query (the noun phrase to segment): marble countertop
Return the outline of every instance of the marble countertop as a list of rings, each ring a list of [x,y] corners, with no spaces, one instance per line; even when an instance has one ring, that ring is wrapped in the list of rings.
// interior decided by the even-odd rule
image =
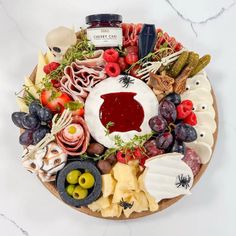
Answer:
[[[0,236],[23,236],[76,235],[95,236],[121,235],[125,236],[158,235],[172,236],[176,235],[189,236],[207,235],[212,236],[231,236],[236,235],[235,215],[236,209],[235,171],[236,165],[235,149],[236,115],[235,105],[236,95],[236,68],[235,64],[236,46],[236,32],[235,28],[236,16],[236,2],[231,0],[200,0],[196,1],[178,0],[148,0],[90,1],[72,0],[68,1],[60,0],[42,1],[28,0],[0,0],[0,112],[0,176]],[[23,78],[29,74],[37,62],[37,54],[39,49],[46,50],[45,35],[51,29],[59,25],[73,26],[77,29],[84,24],[85,15],[101,12],[118,13],[122,14],[125,22],[137,22],[154,23],[175,37],[189,48],[197,51],[202,54],[210,53],[213,59],[207,71],[217,97],[220,124],[218,141],[212,161],[202,179],[194,188],[191,196],[186,197],[165,211],[145,218],[129,221],[109,221],[93,218],[73,210],[58,200],[47,191],[37,179],[29,174],[21,165],[20,157],[22,149],[18,142],[19,134],[10,119],[10,114],[17,109],[14,92],[19,91],[23,83]]]

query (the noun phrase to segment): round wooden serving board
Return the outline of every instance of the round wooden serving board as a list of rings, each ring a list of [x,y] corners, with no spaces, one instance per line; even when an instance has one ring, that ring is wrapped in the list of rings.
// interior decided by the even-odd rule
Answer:
[[[111,218],[105,218],[98,212],[94,212],[89,209],[89,208],[85,207],[77,208],[70,206],[71,207],[78,211],[86,214],[92,216],[105,219],[118,220],[123,220],[134,219],[150,215],[163,210],[167,208],[172,205],[183,197],[184,196],[180,196],[170,199],[162,200],[159,204],[159,208],[156,212],[146,211],[138,213],[135,212],[131,214],[129,218],[126,218],[123,213],[118,219],[117,217]],[[214,151],[217,139],[218,131],[218,111],[217,107],[216,98],[213,90],[212,88],[212,93],[214,101],[213,106],[215,110],[216,114],[215,120],[217,125],[217,128],[214,134],[213,133],[214,139],[214,144],[212,148],[212,156]],[[56,197],[60,200],[62,201],[57,190],[54,182],[50,183],[51,182],[43,182],[40,180],[45,187]],[[193,186],[197,183],[205,171],[208,166],[210,161],[206,164],[202,164],[199,173],[195,176]],[[30,79],[34,82],[35,81],[37,66],[30,75]]]

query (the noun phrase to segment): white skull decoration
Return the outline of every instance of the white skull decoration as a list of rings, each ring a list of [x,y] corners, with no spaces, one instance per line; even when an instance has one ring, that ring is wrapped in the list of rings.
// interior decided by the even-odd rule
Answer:
[[[56,177],[56,173],[65,166],[67,159],[67,155],[55,142],[51,142],[49,145],[42,149],[39,149],[35,154],[35,158],[33,159],[28,159],[24,160],[24,157],[22,160],[23,164],[28,170],[29,171],[38,175],[42,181],[47,182],[54,181]]]
[[[69,47],[76,44],[77,39],[74,30],[70,29],[66,27],[61,26],[52,30],[47,34],[46,38],[46,42],[49,49],[51,51],[55,58],[55,61],[60,62],[61,62],[62,59],[64,54],[65,54]]]

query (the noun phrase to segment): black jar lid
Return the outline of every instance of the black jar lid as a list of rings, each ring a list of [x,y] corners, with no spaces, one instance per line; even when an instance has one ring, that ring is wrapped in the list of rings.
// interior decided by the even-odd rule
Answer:
[[[86,19],[86,24],[89,24],[93,22],[120,22],[121,24],[122,20],[122,16],[117,14],[96,14],[92,15],[86,16],[85,21]]]

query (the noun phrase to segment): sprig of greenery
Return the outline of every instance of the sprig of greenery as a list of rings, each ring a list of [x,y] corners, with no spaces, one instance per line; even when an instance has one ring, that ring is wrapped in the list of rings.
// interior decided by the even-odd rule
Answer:
[[[116,124],[114,122],[110,121],[106,124],[105,128],[104,133],[105,131],[105,136],[108,136],[110,133],[110,127],[114,126]]]
[[[64,72],[65,67],[69,65],[76,60],[81,60],[87,58],[85,57],[90,57],[94,54],[95,48],[95,47],[87,38],[83,30],[81,28],[80,37],[80,38],[77,43],[69,48],[65,54],[59,67],[55,70],[50,73],[43,78],[42,83],[44,88],[49,89],[53,86],[50,82],[52,80],[59,80],[63,74]]]

